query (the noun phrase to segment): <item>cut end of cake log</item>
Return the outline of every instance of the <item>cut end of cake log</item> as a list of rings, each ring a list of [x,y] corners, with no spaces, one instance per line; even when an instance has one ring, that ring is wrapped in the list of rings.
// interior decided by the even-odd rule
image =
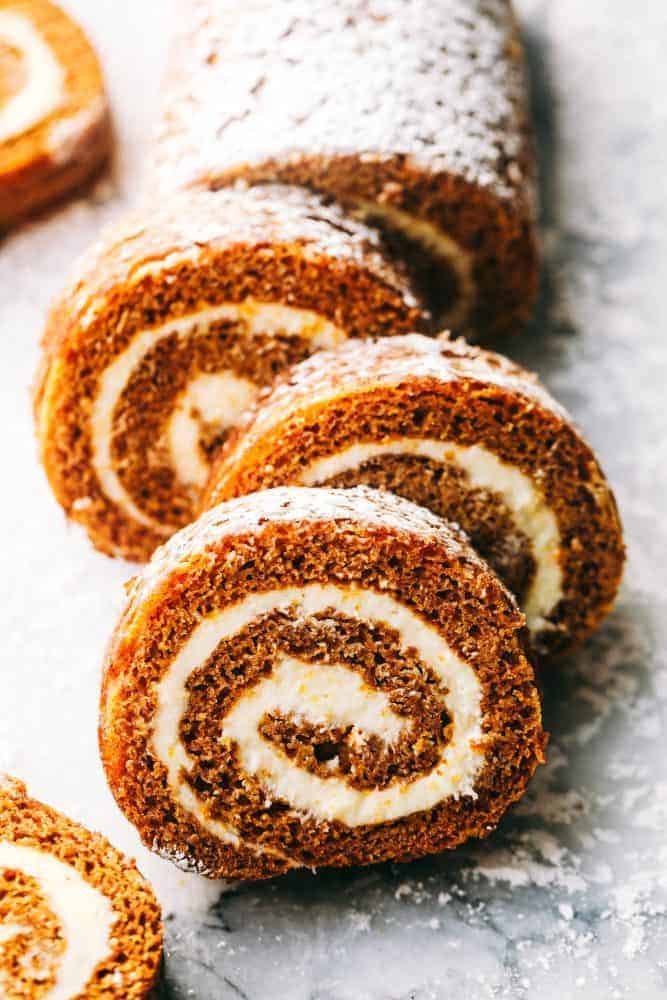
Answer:
[[[278,6],[266,0],[239,5],[204,2],[183,9],[182,29],[174,45],[163,118],[152,159],[151,182],[166,191],[188,184],[228,185],[239,179],[252,183],[278,182],[303,186],[337,201],[351,214],[380,227],[403,254],[437,321],[461,333],[489,338],[516,332],[531,314],[540,281],[536,230],[535,155],[528,104],[524,54],[514,10],[509,0],[383,0],[377,7],[350,0],[286,0]]]
[[[35,412],[42,457],[54,494],[70,516],[85,525],[95,545],[107,553],[141,559],[195,515],[214,453],[260,390],[289,365],[350,338],[401,333],[427,320],[399,266],[386,256],[376,233],[305,191],[277,186],[244,190],[183,193],[141,213],[101,238],[51,313],[44,341],[44,357],[35,396]]]
[[[100,714],[100,746],[109,784],[119,804],[149,848],[209,877],[265,878],[298,867],[341,866],[420,857],[488,834],[523,790],[543,755],[540,703],[525,645],[524,620],[511,596],[457,530],[418,506],[380,491],[287,488],[264,491],[214,508],[159,549],[133,587],[107,656]]]

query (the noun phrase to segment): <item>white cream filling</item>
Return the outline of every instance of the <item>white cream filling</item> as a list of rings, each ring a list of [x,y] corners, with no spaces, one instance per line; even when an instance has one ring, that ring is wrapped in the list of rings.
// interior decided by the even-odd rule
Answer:
[[[346,727],[353,721],[354,727],[365,733],[382,737],[386,743],[394,743],[408,723],[393,712],[388,699],[384,694],[364,681],[360,674],[344,665],[321,663],[309,663],[290,656],[283,656],[269,678],[263,683],[253,688],[239,700],[225,719],[222,738],[229,738],[241,743],[267,712],[275,712],[325,728]]]
[[[116,919],[109,899],[83,879],[76,869],[45,851],[30,846],[0,841],[0,868],[19,870],[38,882],[48,904],[58,920],[65,943],[65,950],[56,973],[55,985],[44,995],[44,1000],[68,1000],[80,994],[97,966],[110,953],[110,931]],[[22,929],[10,924],[14,937]]]
[[[124,488],[115,470],[111,452],[115,409],[127,384],[146,356],[161,340],[175,334],[182,338],[205,334],[214,322],[226,319],[243,323],[246,336],[285,334],[309,340],[315,349],[333,347],[347,338],[344,330],[312,311],[249,299],[239,304],[226,304],[209,308],[138,333],[126,349],[108,367],[101,376],[97,395],[93,403],[91,415],[91,437],[92,463],[101,487],[108,498],[124,511],[130,518],[167,536],[173,532],[174,526],[161,523],[143,512]],[[185,428],[185,421],[176,417],[176,430],[171,429],[168,436],[172,454],[176,455],[175,470],[182,469],[185,483],[201,483],[203,479],[203,464],[198,445],[192,453],[197,457],[193,460],[183,454],[193,442],[192,427]],[[223,413],[226,426],[233,424],[247,405],[252,383],[238,379],[232,372],[220,372],[215,377],[222,379],[217,386],[223,390],[233,386],[233,399],[215,404]],[[208,413],[214,413],[212,383],[207,383],[205,389],[194,390],[200,393]],[[239,382],[247,382],[242,392]]]
[[[529,540],[535,564],[535,575],[522,604],[529,630],[534,634],[548,626],[547,618],[561,599],[563,578],[560,556],[560,534],[556,517],[530,478],[515,467],[509,465],[481,445],[466,446],[430,439],[420,439],[403,437],[382,443],[355,444],[340,452],[314,461],[301,475],[300,484],[313,487],[351,469],[356,469],[372,459],[388,455],[405,455],[423,457],[440,463],[453,465],[464,471],[472,487],[490,490],[499,495],[511,513],[515,525]]]
[[[411,781],[398,781],[382,790],[357,790],[338,777],[323,779],[302,769],[258,733],[258,722],[267,711],[276,710],[323,725],[351,725],[361,737],[365,731],[379,734],[390,744],[411,721],[395,714],[387,696],[366,684],[355,671],[340,664],[307,664],[282,655],[270,676],[244,691],[222,722],[221,738],[235,741],[245,771],[256,776],[270,797],[287,801],[294,809],[323,821],[337,820],[351,827],[390,821],[430,808],[448,797],[474,796],[474,782],[483,764],[481,688],[473,668],[457,656],[435,628],[389,595],[357,587],[313,584],[255,594],[204,619],[181,649],[158,685],[152,741],[155,752],[167,769],[168,781],[178,802],[212,834],[238,845],[239,833],[228,825],[212,820],[182,778],[192,764],[178,732],[189,702],[187,683],[193,672],[205,662],[223,639],[233,637],[255,620],[278,609],[291,610],[303,619],[331,610],[366,622],[374,620],[396,630],[405,649],[412,648],[443,684],[443,701],[452,720],[451,738],[432,772]]]
[[[476,294],[473,272],[473,255],[462,247],[450,236],[426,220],[388,204],[361,201],[357,206],[358,212],[364,220],[387,225],[412,241],[422,246],[434,256],[446,261],[456,277],[458,285],[458,299],[444,315],[437,317],[439,323],[455,327],[465,321]]]
[[[26,132],[54,112],[62,103],[64,96],[65,73],[49,46],[27,17],[10,10],[0,11],[0,40],[20,52],[23,60],[26,82],[22,89],[10,97],[0,108],[0,142],[4,142]]]
[[[31,934],[31,928],[25,926],[14,924],[4,924],[0,926],[0,945],[9,941],[22,934]]]
[[[214,374],[202,374],[192,381],[179,399],[169,422],[168,437],[171,462],[179,481],[203,488],[208,478],[209,466],[200,448],[201,423],[212,425],[220,431],[233,426],[239,416],[252,402],[257,392],[255,384],[230,372],[221,372]]]

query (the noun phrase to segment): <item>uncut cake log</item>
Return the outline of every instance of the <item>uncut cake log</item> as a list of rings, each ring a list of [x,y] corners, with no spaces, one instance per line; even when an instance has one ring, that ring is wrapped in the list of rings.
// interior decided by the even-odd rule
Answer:
[[[119,805],[148,846],[185,867],[212,877],[264,878],[298,867],[341,866],[420,857],[490,833],[510,804],[521,796],[543,752],[539,697],[524,646],[524,620],[511,596],[458,532],[427,511],[397,497],[361,487],[354,490],[278,488],[218,506],[168,541],[134,582],[107,656],[100,713],[100,747],[108,781]]]
[[[0,774],[0,995],[8,999],[29,998],[36,1000],[143,1000],[152,995],[162,956],[162,927],[159,906],[149,886],[133,864],[98,834],[92,833],[51,808],[29,797],[22,783]]]
[[[512,7],[508,0],[371,0],[283,0],[278,5],[268,0],[203,0],[183,6],[183,30],[175,45],[167,86],[166,110],[155,152],[153,178],[165,188],[200,181],[216,186],[240,179],[251,183],[277,181],[303,185],[335,198],[349,210],[410,241],[412,263],[430,291],[441,325],[491,334],[513,332],[529,314],[536,294],[538,273],[534,226],[534,159],[527,109],[523,52]]]
[[[530,373],[497,354],[469,347],[461,340],[408,335],[391,340],[344,345],[294,367],[248,417],[212,471],[205,506],[266,487],[295,484],[346,487],[361,483],[396,492],[459,524],[512,591],[525,611],[535,647],[542,653],[555,652],[583,639],[604,618],[616,595],[624,559],[622,531],[613,494],[592,451],[567,414]]]
[[[96,54],[82,31],[58,6],[46,0],[0,0],[0,230],[55,201],[90,178],[107,158],[111,147],[110,116],[100,67]]]
[[[377,234],[304,190],[266,186],[246,191],[186,192],[170,197],[164,205],[144,210],[106,234],[89,253],[50,314],[44,341],[44,356],[35,394],[35,414],[41,455],[52,489],[69,516],[83,524],[95,545],[106,553],[141,559],[195,515],[213,452],[257,392],[284,367],[350,337],[402,333],[424,321],[404,276],[382,255]]]

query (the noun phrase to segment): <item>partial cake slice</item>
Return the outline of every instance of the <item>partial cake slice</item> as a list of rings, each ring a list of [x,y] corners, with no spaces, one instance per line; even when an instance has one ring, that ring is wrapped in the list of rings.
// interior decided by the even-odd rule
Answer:
[[[459,524],[514,594],[524,610],[535,646],[543,653],[555,652],[585,638],[603,618],[615,599],[624,560],[622,529],[613,495],[593,453],[569,417],[532,374],[499,355],[469,347],[463,341],[410,335],[389,341],[344,345],[293,368],[247,419],[234,442],[213,470],[205,506],[260,489],[285,484],[351,486],[361,483],[398,493]]]
[[[110,118],[101,70],[95,53],[81,29],[56,5],[46,0],[0,0],[0,230],[56,200],[88,179],[107,159],[111,146]]]
[[[316,351],[353,337],[402,333],[423,322],[423,314],[400,271],[383,254],[377,234],[306,192],[282,186],[248,190],[184,193],[145,209],[105,236],[86,258],[50,316],[44,342],[44,358],[36,392],[35,412],[42,459],[54,493],[69,515],[84,525],[96,547],[110,554],[145,560],[159,543],[195,516],[213,452],[255,396],[279,371]]]
[[[0,774],[0,995],[9,999],[28,998],[32,1000],[142,1000],[149,997],[158,975],[162,952],[162,927],[159,907],[150,888],[133,864],[98,834],[92,833],[49,807],[29,797],[23,784]]]
[[[487,837],[510,804],[520,797],[543,754],[540,702],[524,644],[524,619],[509,593],[458,532],[426,510],[390,494],[368,489],[336,490],[291,487],[266,491],[218,506],[168,541],[134,583],[107,656],[101,704],[100,747],[109,783],[119,805],[148,846],[176,862],[212,877],[264,878],[300,867],[342,866],[412,858],[454,847],[470,837]]]

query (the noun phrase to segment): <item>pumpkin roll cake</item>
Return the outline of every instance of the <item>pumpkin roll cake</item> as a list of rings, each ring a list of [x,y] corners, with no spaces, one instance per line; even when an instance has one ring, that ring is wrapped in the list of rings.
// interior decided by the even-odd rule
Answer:
[[[162,928],[159,908],[151,889],[133,864],[98,834],[92,833],[45,805],[30,798],[21,783],[0,774],[0,995],[8,1000],[91,1000],[139,1000],[150,997],[159,972],[162,952]]]
[[[510,804],[521,796],[543,753],[540,702],[524,647],[524,619],[508,591],[469,546],[463,535],[429,512],[393,495],[369,489],[331,490],[290,487],[266,491],[220,505],[167,541],[133,585],[107,657],[101,702],[100,745],[108,780],[118,803],[148,846],[183,866],[212,877],[265,878],[299,867],[341,866],[420,857],[490,833]]]
[[[110,118],[101,71],[96,55],[81,29],[56,5],[45,0],[0,0],[0,229],[53,202],[88,179],[108,157],[111,145]]]
[[[294,367],[247,419],[214,468],[204,503],[208,505],[260,489],[286,484],[349,487],[360,483],[395,492],[462,526],[474,545],[518,599],[525,614],[534,645],[541,654],[554,653],[584,638],[602,619],[615,598],[624,559],[622,531],[614,498],[595,456],[566,413],[530,373],[497,354],[470,347],[460,340],[409,335],[388,342],[372,341],[341,347]]]
[[[159,543],[195,516],[213,452],[254,397],[283,368],[349,337],[404,333],[424,317],[401,272],[382,253],[377,234],[304,190],[261,186],[250,190],[181,192],[162,207],[144,211],[107,234],[89,254],[50,315],[44,342],[44,357],[34,402],[42,459],[56,497],[71,517],[84,524],[96,547],[110,554],[145,560]]]
[[[183,5],[183,24],[166,84],[166,108],[154,154],[153,180],[169,192],[176,185],[201,182],[218,187],[240,178],[250,183],[274,181],[305,186],[335,199],[356,215],[384,228],[410,260],[417,278],[428,291],[439,325],[491,335],[514,332],[531,311],[539,282],[535,232],[534,155],[527,107],[524,56],[510,0],[390,0],[283,0],[278,5],[270,0],[201,0]]]

